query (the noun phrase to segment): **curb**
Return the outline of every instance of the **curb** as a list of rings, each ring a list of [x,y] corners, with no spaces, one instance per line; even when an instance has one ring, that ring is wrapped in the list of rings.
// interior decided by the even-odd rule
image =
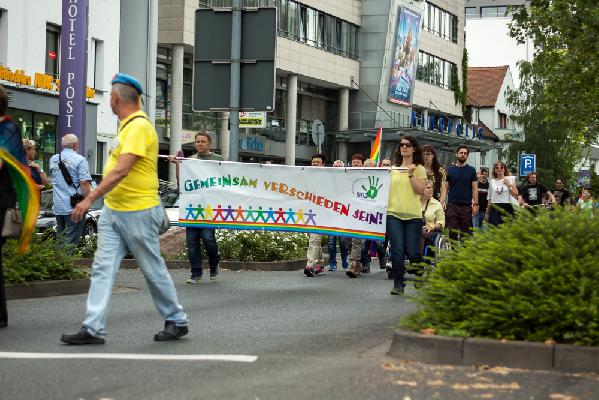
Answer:
[[[599,347],[581,346],[520,341],[507,341],[473,338],[459,338],[431,335],[423,335],[415,332],[404,330],[398,330],[394,334],[390,349],[388,353],[391,357],[430,364],[444,364],[468,366],[479,365],[499,366],[532,370],[542,370],[562,372],[590,372],[599,373]]]
[[[13,300],[33,298],[38,298],[87,293],[89,288],[90,282],[89,278],[83,278],[85,279],[50,281],[42,281],[30,282],[26,284],[5,285],[7,300]]]
[[[306,264],[306,259],[299,259],[297,260],[291,260],[272,262],[252,262],[230,261],[223,261],[219,262],[219,268],[234,271],[246,270],[253,271],[296,271],[304,268]],[[179,260],[165,260],[168,269],[190,269],[189,261]],[[125,269],[137,269],[138,267],[134,259],[123,259],[120,268]],[[74,264],[82,266],[91,267],[93,259],[76,259]],[[203,262],[203,268],[209,268],[207,262]]]

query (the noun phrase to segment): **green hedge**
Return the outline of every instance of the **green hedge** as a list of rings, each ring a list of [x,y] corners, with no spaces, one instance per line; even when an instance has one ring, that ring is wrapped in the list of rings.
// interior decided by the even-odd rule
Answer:
[[[42,239],[34,235],[31,243],[29,251],[21,255],[15,253],[16,242],[12,240],[8,241],[3,248],[3,265],[6,283],[20,283],[32,281],[57,280],[69,280],[87,277],[88,275],[85,271],[74,265],[74,256],[70,255],[67,247],[50,237]]]
[[[401,320],[401,326],[417,330],[432,328],[439,334],[517,340],[542,341],[552,339],[557,342],[599,346],[599,220],[575,211],[558,209],[552,212],[540,212],[536,217],[527,212],[519,214],[515,220],[485,231],[477,231],[472,239],[467,239],[462,247],[449,253],[440,261],[415,299],[419,307],[417,312]]]
[[[267,262],[305,258],[308,244],[308,239],[306,234],[282,232],[216,229],[216,236],[221,260],[233,261],[260,262]],[[186,247],[183,251],[163,255],[164,259],[175,260],[189,260]],[[207,258],[207,254],[202,244],[202,255],[205,260]]]

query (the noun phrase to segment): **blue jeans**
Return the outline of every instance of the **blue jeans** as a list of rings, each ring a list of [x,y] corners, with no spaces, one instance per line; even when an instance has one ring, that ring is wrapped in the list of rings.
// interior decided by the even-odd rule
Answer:
[[[411,263],[421,261],[421,253],[420,248],[421,244],[422,218],[415,219],[403,220],[387,215],[387,234],[391,247],[392,272],[391,277],[397,282],[403,284],[404,281],[405,269],[404,261],[406,254]]]
[[[472,224],[474,228],[483,228],[483,223],[485,216],[486,211],[483,211],[478,213],[472,217]]]
[[[90,334],[97,336],[104,336],[109,303],[115,278],[123,258],[129,249],[134,256],[136,263],[143,273],[153,299],[155,306],[165,321],[174,321],[177,326],[186,326],[188,322],[187,317],[178,301],[173,281],[160,254],[159,235],[159,227],[163,218],[163,212],[160,206],[142,210],[126,212],[116,211],[104,206],[98,225],[98,243],[92,267],[91,284],[88,295],[86,309],[86,314],[83,326]]]
[[[207,228],[186,228],[186,241],[188,253],[188,258],[191,265],[191,275],[193,278],[202,276],[203,272],[202,261],[201,242],[204,244],[208,257],[210,270],[213,274],[216,273],[220,258],[218,247],[215,236],[215,230]]]
[[[56,227],[57,237],[64,241],[66,244],[70,244],[75,246],[79,244],[83,231],[85,223],[85,218],[81,221],[77,223],[72,222],[69,215],[56,215],[55,218],[56,218],[57,226]]]
[[[346,237],[329,235],[328,238],[328,245],[329,265],[336,268],[337,264],[337,259],[336,261],[337,253],[337,246],[336,244],[338,239],[339,244],[339,248],[341,253],[342,263],[342,267],[345,268],[349,267],[348,258],[349,252]]]
[[[366,240],[362,249],[361,260],[362,266],[369,267],[371,262],[371,258],[370,251],[371,247],[373,244],[376,252],[379,259],[379,264],[384,260],[386,252],[386,243],[382,241]]]

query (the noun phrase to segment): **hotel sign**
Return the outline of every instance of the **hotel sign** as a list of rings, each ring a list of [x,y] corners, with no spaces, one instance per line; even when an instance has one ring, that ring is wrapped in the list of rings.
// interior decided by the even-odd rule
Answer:
[[[58,132],[57,141],[66,134],[74,134],[78,137],[80,145],[80,152],[85,152],[85,113],[87,68],[88,0],[62,0],[62,23],[60,59],[60,78]]]

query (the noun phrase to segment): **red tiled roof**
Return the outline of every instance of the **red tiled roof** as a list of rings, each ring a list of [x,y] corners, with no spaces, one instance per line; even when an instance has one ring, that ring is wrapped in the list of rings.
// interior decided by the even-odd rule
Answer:
[[[497,67],[472,67],[468,68],[467,81],[467,105],[479,107],[494,107],[500,90],[509,67],[510,66],[501,66]]]
[[[492,139],[496,141],[500,140],[499,139],[499,137],[493,133],[493,131],[486,126],[483,122],[479,121],[479,125],[478,126],[483,128],[483,137]]]

